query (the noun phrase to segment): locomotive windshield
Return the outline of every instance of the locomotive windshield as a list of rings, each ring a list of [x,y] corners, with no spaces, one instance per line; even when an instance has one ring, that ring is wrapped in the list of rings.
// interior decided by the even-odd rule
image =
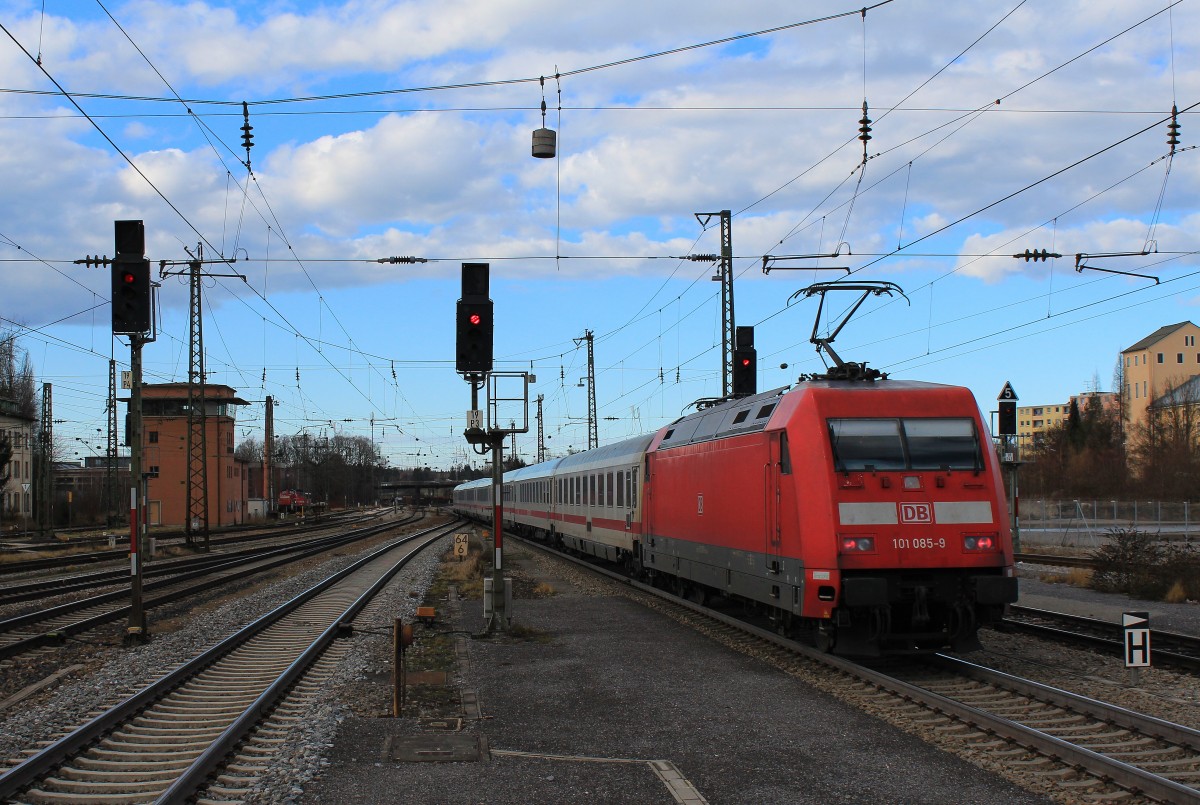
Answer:
[[[973,420],[966,418],[905,418],[901,419],[829,419],[828,423],[835,464],[837,471],[934,470],[977,470],[982,468],[982,459]]]

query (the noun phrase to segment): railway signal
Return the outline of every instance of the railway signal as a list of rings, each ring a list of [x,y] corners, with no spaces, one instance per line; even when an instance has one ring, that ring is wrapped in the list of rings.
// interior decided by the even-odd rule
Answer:
[[[735,347],[733,354],[732,395],[738,397],[753,395],[757,392],[757,357],[754,345],[754,327],[738,326],[736,330]]]
[[[493,365],[493,303],[488,294],[488,279],[489,263],[463,263],[462,268],[462,297],[457,301],[456,316],[456,371],[463,374],[488,374]]]
[[[111,266],[112,330],[114,334],[141,334],[151,329],[151,299],[152,287],[150,275],[150,265],[144,254],[144,226],[141,220],[114,221],[115,227],[116,255]]]

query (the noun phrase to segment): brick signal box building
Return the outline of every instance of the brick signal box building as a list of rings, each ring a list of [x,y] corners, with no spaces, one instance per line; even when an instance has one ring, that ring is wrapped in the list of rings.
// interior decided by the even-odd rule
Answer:
[[[143,471],[149,473],[147,498],[150,524],[169,526],[185,526],[188,513],[188,383],[146,385],[142,386],[143,429]],[[245,522],[247,513],[247,466],[234,458],[236,406],[249,404],[236,396],[236,391],[229,386],[205,384],[204,389],[206,412],[206,446],[209,528],[216,528]]]

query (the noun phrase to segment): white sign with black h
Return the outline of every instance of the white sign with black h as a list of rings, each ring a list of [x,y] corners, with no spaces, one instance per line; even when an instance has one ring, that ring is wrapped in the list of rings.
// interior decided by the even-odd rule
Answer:
[[[1124,629],[1125,657],[1125,666],[1129,668],[1150,667],[1151,643],[1148,612],[1127,612],[1122,614],[1122,625]]]

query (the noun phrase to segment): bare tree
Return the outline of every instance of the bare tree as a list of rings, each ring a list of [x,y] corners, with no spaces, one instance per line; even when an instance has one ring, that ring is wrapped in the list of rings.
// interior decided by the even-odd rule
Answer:
[[[1145,420],[1134,427],[1130,435],[1130,451],[1141,489],[1146,494],[1165,499],[1186,499],[1200,480],[1200,457],[1197,453],[1200,446],[1200,378],[1168,380],[1170,390],[1160,396],[1152,393]]]
[[[0,330],[0,398],[11,400],[16,405],[16,412],[19,416],[30,419],[36,418],[38,406],[36,386],[32,362],[27,351],[21,349],[17,342],[16,333],[12,330]]]

